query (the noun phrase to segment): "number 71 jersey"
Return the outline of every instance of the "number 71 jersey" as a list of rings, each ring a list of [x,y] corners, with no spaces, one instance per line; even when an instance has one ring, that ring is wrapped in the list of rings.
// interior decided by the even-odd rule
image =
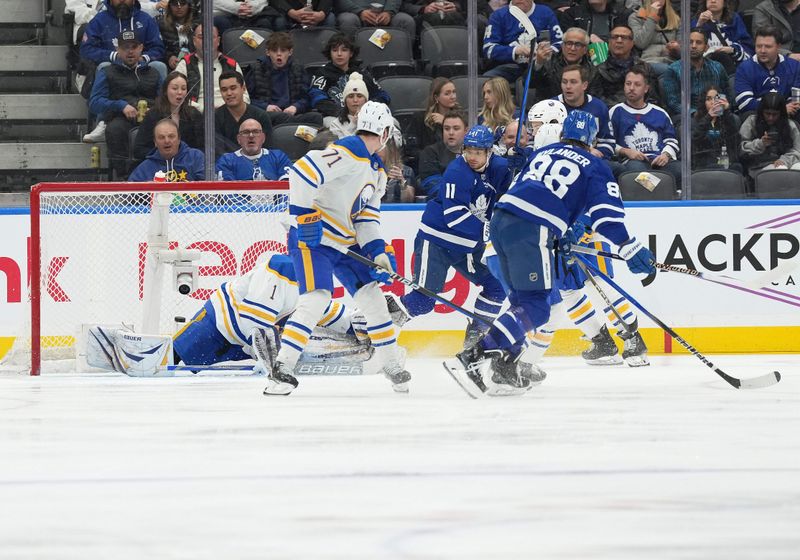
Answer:
[[[618,185],[607,164],[587,151],[571,144],[555,143],[535,151],[508,191],[496,202],[496,208],[512,213],[537,224],[544,225],[560,237],[581,214],[588,213],[592,229],[619,246],[630,238],[624,224],[625,212]]]

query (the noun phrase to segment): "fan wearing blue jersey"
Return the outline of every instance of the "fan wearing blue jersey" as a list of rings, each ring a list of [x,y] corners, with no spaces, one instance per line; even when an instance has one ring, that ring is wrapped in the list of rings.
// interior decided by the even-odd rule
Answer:
[[[512,178],[506,160],[500,157],[492,157],[493,132],[485,125],[475,125],[464,136],[463,153],[449,164],[443,176],[442,185],[436,197],[428,201],[422,217],[420,229],[415,239],[413,279],[417,284],[435,293],[442,293],[449,270],[453,268],[482,289],[475,303],[475,314],[490,324],[499,313],[505,296],[502,286],[481,261],[484,245],[483,236],[484,224],[489,220],[496,198],[507,190]],[[415,290],[399,298],[387,294],[387,300],[394,322],[401,324],[409,318],[429,313],[434,309],[435,300]],[[471,321],[467,329],[465,347],[471,346],[488,328],[482,323]]]
[[[610,133],[608,108],[602,100],[586,93],[589,87],[590,73],[585,66],[575,64],[564,67],[561,76],[561,89],[562,93],[553,99],[562,102],[568,114],[577,110],[592,114],[596,119],[598,131],[596,146],[590,146],[589,151],[595,156],[606,159],[612,158],[614,154],[614,139]]]
[[[615,140],[617,155],[622,159],[622,163],[613,165],[615,175],[630,171],[646,171],[652,169],[666,172],[674,176],[676,185],[681,185],[681,165],[678,159],[679,147],[672,122],[668,114],[661,108],[646,101],[650,88],[648,73],[644,67],[635,65],[626,74],[624,86],[625,102],[615,105],[610,112],[610,131]]]
[[[501,273],[509,286],[509,309],[499,316],[485,336],[474,345],[458,354],[457,370],[483,391],[487,389],[483,377],[484,369],[489,373],[500,394],[518,394],[525,391],[530,382],[519,375],[517,361],[525,336],[547,322],[550,314],[549,296],[553,285],[554,245],[581,214],[588,214],[592,229],[617,245],[630,270],[638,274],[654,274],[655,270],[653,253],[629,234],[624,224],[625,212],[617,184],[607,165],[588,151],[597,136],[597,123],[593,116],[583,111],[571,111],[564,123],[560,143],[549,145],[537,151],[506,194],[497,202],[490,224],[490,236],[499,257]]]
[[[275,149],[270,150],[262,148],[266,137],[259,121],[252,119],[247,119],[241,123],[237,137],[241,150],[224,154],[217,160],[216,169],[218,179],[223,181],[272,180],[284,180],[288,178],[288,171],[293,163],[283,151]]]
[[[362,107],[357,117],[356,134],[336,141],[323,150],[312,150],[296,162],[289,174],[290,227],[287,244],[298,280],[300,294],[295,312],[284,327],[275,366],[264,391],[265,395],[288,395],[299,385],[292,373],[309,340],[312,331],[332,299],[334,274],[349,293],[365,318],[376,361],[397,392],[407,392],[410,375],[404,368],[405,352],[397,345],[397,334],[378,283],[391,280],[388,272],[366,266],[346,255],[349,249],[373,260],[381,269],[392,270],[396,268],[393,252],[380,235],[380,205],[387,183],[387,175],[378,153],[392,135],[394,120],[387,105],[369,100]]]

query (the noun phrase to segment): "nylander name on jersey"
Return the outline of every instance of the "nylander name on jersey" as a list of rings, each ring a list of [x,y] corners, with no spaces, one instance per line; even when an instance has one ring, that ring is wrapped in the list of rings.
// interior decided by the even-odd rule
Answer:
[[[498,196],[505,192],[512,180],[505,158],[492,156],[484,173],[479,173],[471,169],[463,157],[459,156],[449,164],[443,176],[442,185],[436,197],[428,201],[422,217],[419,236],[435,244],[448,249],[465,253],[472,252],[482,244],[484,223],[490,219],[493,206]]]
[[[583,212],[588,214],[591,228],[619,246],[630,238],[624,224],[625,211],[619,192],[619,188],[607,164],[586,150],[570,144],[556,143],[535,151],[529,161],[507,193],[500,198],[496,207],[548,228],[560,237]]]

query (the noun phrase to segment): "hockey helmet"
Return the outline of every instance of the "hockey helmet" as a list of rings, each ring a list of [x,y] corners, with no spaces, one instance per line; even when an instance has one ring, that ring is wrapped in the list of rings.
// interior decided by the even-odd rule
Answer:
[[[357,131],[364,131],[373,133],[381,136],[387,127],[392,131],[394,126],[394,120],[390,110],[386,104],[373,101],[367,101],[361,108],[357,117]]]
[[[555,123],[563,124],[568,114],[563,103],[557,100],[548,99],[539,102],[532,106],[528,113],[528,122]]]
[[[475,125],[467,132],[464,138],[463,145],[465,148],[469,147],[485,149],[491,149],[494,143],[494,134],[487,126],[481,125]]]
[[[560,138],[562,130],[562,125],[557,123],[544,123],[538,130],[534,139],[533,148],[537,149],[560,141]]]
[[[574,140],[590,146],[594,144],[598,130],[598,126],[596,117],[586,111],[574,110],[568,115],[563,124],[562,135],[562,140]]]

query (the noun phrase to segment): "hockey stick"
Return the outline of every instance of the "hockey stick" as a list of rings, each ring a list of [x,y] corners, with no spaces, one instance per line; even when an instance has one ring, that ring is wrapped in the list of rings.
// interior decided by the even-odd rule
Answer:
[[[789,272],[797,267],[797,263],[789,261],[787,263],[763,274],[752,280],[746,281],[728,275],[703,272],[694,269],[686,268],[655,262],[654,265],[657,269],[667,272],[674,272],[716,283],[732,281],[736,282],[750,289],[758,289],[769,283],[783,274]],[[624,261],[623,257],[617,254],[579,245],[571,244],[571,251],[578,253]]]
[[[596,291],[601,297],[627,333],[632,335],[636,332],[630,324],[626,323],[608,296],[595,279],[592,273],[587,268],[582,259],[576,257],[575,261],[590,281]]]
[[[641,305],[638,301],[625,291],[608,276],[600,271],[581,255],[576,256],[592,271],[629,300],[637,308],[661,328],[682,346],[691,353],[733,387],[739,389],[748,389],[768,387],[778,383],[782,375],[776,371],[757,377],[743,380],[729,375],[716,366],[671,328]]]
[[[519,146],[530,82],[535,61],[534,47],[536,39],[537,33],[532,23],[526,14],[518,7],[509,2],[509,13],[522,25],[525,30],[532,38],[531,40],[527,74],[524,87],[523,97],[520,109],[520,115],[518,119],[518,128],[515,141],[515,147]]]
[[[386,269],[376,263],[370,259],[347,248],[346,255],[354,259],[368,267],[388,274],[393,279],[426,296],[436,300],[456,311],[475,321],[478,321],[491,327],[492,323],[445,298],[440,296],[434,292],[423,287],[391,270]]]

